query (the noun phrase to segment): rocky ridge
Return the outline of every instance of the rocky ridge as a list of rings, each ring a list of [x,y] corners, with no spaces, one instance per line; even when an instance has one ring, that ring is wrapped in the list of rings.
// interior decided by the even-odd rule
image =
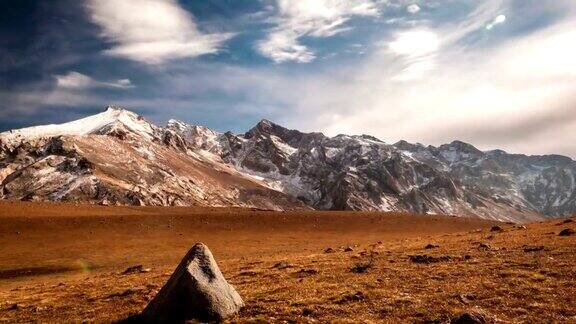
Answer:
[[[306,133],[288,129],[264,119],[244,134],[218,133],[205,127],[172,120],[164,127],[155,126],[136,114],[117,107],[109,107],[106,112],[67,124],[33,127],[0,134],[0,176],[2,197],[14,199],[64,200],[128,204],[161,205],[247,206],[282,210],[307,207],[325,210],[407,211],[416,213],[465,215],[507,221],[518,221],[570,215],[576,212],[576,162],[562,155],[532,156],[512,154],[499,150],[484,152],[467,143],[457,141],[437,147],[409,143],[405,141],[389,144],[369,135],[340,135],[329,137],[319,133]]]
[[[109,107],[105,112],[66,124],[32,127],[0,134],[0,192],[3,199],[79,202],[134,205],[219,206],[246,207],[279,210],[307,207],[290,196],[266,187],[263,183],[242,174],[227,165],[212,160],[213,155],[190,150],[190,144],[174,131],[157,127],[136,114],[118,107]]]

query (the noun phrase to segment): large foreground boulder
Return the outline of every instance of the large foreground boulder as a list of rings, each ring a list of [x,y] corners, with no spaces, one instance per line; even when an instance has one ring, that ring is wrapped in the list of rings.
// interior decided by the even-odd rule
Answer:
[[[180,263],[168,281],[155,297],[144,310],[140,316],[140,321],[148,323],[181,323],[189,320],[208,321],[219,321],[238,312],[244,304],[242,299],[235,289],[224,278],[211,252],[206,245],[197,242]]]

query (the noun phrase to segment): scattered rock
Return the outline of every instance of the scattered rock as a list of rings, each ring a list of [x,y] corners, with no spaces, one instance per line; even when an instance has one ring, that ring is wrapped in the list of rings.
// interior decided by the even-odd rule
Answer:
[[[366,298],[363,292],[359,291],[353,294],[349,294],[343,295],[340,299],[335,302],[338,304],[342,304],[351,302],[355,302],[362,301]]]
[[[539,246],[530,246],[524,245],[523,247],[523,251],[526,252],[535,252],[544,250],[545,247],[541,245]]]
[[[359,253],[359,256],[369,256],[373,257],[373,256],[381,254],[377,251],[363,251]]]
[[[144,266],[140,264],[139,265],[135,265],[127,268],[127,269],[122,272],[122,274],[126,275],[127,274],[141,273],[145,273],[150,272],[150,269],[148,268],[144,268]]]
[[[328,247],[323,250],[325,254],[326,253],[333,253],[337,252],[333,249],[334,248]]]
[[[575,234],[575,231],[569,228],[567,228],[563,230],[559,233],[559,236],[570,236]]]
[[[372,262],[367,262],[369,263],[357,263],[351,268],[351,272],[358,273],[362,273],[367,272],[371,267],[372,269]]]
[[[495,225],[491,227],[490,231],[493,232],[503,232],[504,230],[503,228],[497,225]]]
[[[473,257],[471,255],[467,254],[465,255],[464,255],[463,259],[465,260],[469,260]]]
[[[349,246],[346,247],[342,250],[345,252],[352,252],[353,250],[353,248]]]
[[[307,317],[312,316],[314,315],[314,311],[312,309],[308,308],[304,308],[302,312],[302,316],[303,316]]]
[[[205,244],[197,243],[185,256],[165,285],[137,318],[128,319],[133,322],[156,323],[181,323],[189,320],[208,321],[220,321],[238,312],[244,305],[243,300],[233,287],[224,278],[211,252]]]
[[[426,255],[410,255],[409,257],[410,261],[416,263],[428,264],[432,263],[445,262],[452,260],[450,256],[441,256],[437,257]]]
[[[571,219],[565,219],[565,220],[558,224],[559,225],[571,223],[575,222]]]
[[[11,304],[8,308],[8,310],[18,310],[22,308],[22,305],[15,303],[13,304]]]
[[[450,320],[450,324],[481,324],[496,323],[496,319],[483,310],[479,308],[472,308],[461,313],[455,317]]]
[[[516,226],[517,229],[523,230],[527,229],[527,227],[523,225]]]
[[[116,292],[111,294],[107,296],[108,298],[123,297],[124,297],[135,294],[143,290],[144,289],[137,289],[129,288],[125,290],[120,292]]]
[[[490,245],[486,243],[480,243],[479,245],[479,249],[490,250],[492,249]]]
[[[423,248],[428,249],[432,249],[437,248],[440,246],[438,245],[437,245],[429,243],[430,244],[428,244]]]
[[[474,294],[460,294],[462,295],[458,295],[458,299],[464,304],[468,304],[472,301],[476,300],[477,296]]]
[[[304,268],[302,269],[297,273],[310,275],[318,274],[318,270],[309,268]]]
[[[276,263],[273,267],[273,268],[280,269],[280,270],[283,269],[289,268],[293,267],[293,266],[286,262],[280,262]]]
[[[251,277],[255,276],[259,274],[259,272],[251,270],[245,270],[247,271],[243,271],[238,274],[238,276],[246,276]]]

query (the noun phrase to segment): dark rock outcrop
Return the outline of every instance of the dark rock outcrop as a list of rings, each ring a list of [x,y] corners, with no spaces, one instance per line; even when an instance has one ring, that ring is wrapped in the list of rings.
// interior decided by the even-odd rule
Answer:
[[[411,262],[416,263],[428,264],[442,262],[447,262],[451,260],[451,256],[438,256],[438,257],[426,255],[425,254],[423,255],[410,255],[409,258]]]
[[[563,230],[559,233],[559,236],[568,236],[575,235],[576,233],[575,231],[569,228],[567,228]]]

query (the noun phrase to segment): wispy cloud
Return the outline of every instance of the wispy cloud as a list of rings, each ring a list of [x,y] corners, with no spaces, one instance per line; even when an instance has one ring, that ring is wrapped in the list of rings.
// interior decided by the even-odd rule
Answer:
[[[71,71],[65,74],[51,76],[51,78],[8,93],[0,93],[4,100],[3,102],[4,106],[0,110],[0,118],[8,116],[17,113],[21,115],[33,115],[37,114],[47,106],[70,109],[91,106],[102,107],[110,103],[110,98],[114,98],[116,94],[123,93],[127,90],[136,88],[130,79],[120,79],[108,81],[97,80],[87,75],[75,71]],[[99,94],[95,93],[97,89]]]
[[[434,28],[426,26],[426,22],[421,26],[416,27],[412,26],[395,33],[395,38],[387,43],[387,47],[402,59],[398,62],[403,65],[400,72],[392,79],[398,81],[411,81],[421,78],[435,69],[437,65],[438,53],[443,50],[458,48],[458,43],[468,36],[479,31],[486,29],[490,30],[495,26],[504,22],[507,18],[499,13],[504,11],[508,2],[504,0],[491,0],[480,4],[463,19],[440,24]],[[414,14],[421,10],[417,4],[407,5],[407,12]]]
[[[473,11],[469,13],[465,19],[454,22],[448,22],[442,26],[443,43],[448,44],[456,43],[461,40],[466,36],[472,33],[483,29],[504,11],[509,3],[509,0],[491,0],[480,3]]]
[[[415,29],[404,31],[397,34],[394,40],[386,44],[392,53],[402,57],[402,62],[406,65],[401,72],[394,79],[401,81],[408,81],[420,78],[423,75],[434,68],[436,53],[440,47],[440,41],[438,35],[434,32],[424,29]]]
[[[489,1],[481,4],[460,18],[387,34],[382,41],[385,46],[353,64],[327,67],[285,77],[265,78],[262,71],[251,71],[250,78],[218,78],[222,83],[240,83],[251,92],[265,95],[266,100],[288,108],[277,112],[275,118],[289,126],[310,131],[319,129],[331,135],[342,133],[369,133],[391,142],[402,139],[433,144],[439,144],[458,139],[471,142],[484,149],[502,148],[513,152],[534,153],[560,153],[576,156],[576,147],[569,143],[576,123],[573,106],[576,90],[576,46],[569,39],[576,39],[575,13],[569,15],[563,7],[554,8],[561,18],[535,30],[505,38],[491,38],[492,33],[484,28],[500,14],[515,14],[503,1]],[[478,34],[487,40],[478,44],[467,41]]]
[[[208,61],[168,62],[178,57],[191,57],[218,51],[226,34],[205,34],[193,17],[173,0],[87,0],[91,20],[95,22],[97,11],[105,43],[96,42],[95,47],[110,46],[106,53],[150,64],[164,63],[161,69],[142,69],[97,54],[93,61],[99,66],[70,65],[46,70],[39,85],[1,91],[0,119],[8,120],[26,114],[28,120],[37,121],[36,115],[50,111],[92,111],[109,103],[124,104],[135,110],[144,111],[157,122],[175,117],[225,130],[244,131],[262,117],[305,131],[322,131],[329,135],[368,133],[390,142],[402,139],[429,144],[440,144],[456,139],[468,141],[484,149],[500,148],[514,152],[533,153],[561,153],[576,157],[573,131],[576,127],[576,45],[576,1],[451,0],[445,1],[394,0],[305,0],[299,1],[263,0],[264,6],[254,6],[255,13],[240,17],[248,23],[233,21],[230,26],[245,31],[241,42],[230,42],[229,54],[239,58],[232,63],[224,54]],[[256,50],[271,62],[255,59],[245,47],[256,43]],[[128,90],[132,82],[116,80],[119,75],[128,75],[139,87]],[[98,76],[63,71],[94,71],[99,67]],[[303,67],[272,62],[311,62]],[[412,14],[408,7],[416,3],[421,9]],[[329,56],[347,51],[363,54]],[[337,39],[323,40],[340,34]],[[358,30],[340,35],[353,28]]]
[[[576,156],[576,147],[564,144],[568,138],[574,138],[570,129],[576,127],[575,111],[566,107],[574,104],[576,89],[576,64],[569,58],[576,56],[576,47],[568,40],[576,37],[576,27],[574,22],[566,21],[533,34],[510,40],[498,47],[481,49],[474,47],[468,48],[454,45],[445,47],[435,53],[433,72],[422,75],[417,79],[400,83],[390,76],[406,73],[402,64],[395,69],[390,66],[391,59],[383,52],[374,54],[358,71],[352,79],[361,81],[351,86],[342,81],[321,81],[322,88],[333,96],[328,102],[313,102],[319,110],[316,127],[321,123],[326,133],[369,133],[391,141],[402,139],[438,144],[456,139],[469,141],[485,149],[502,148],[515,152],[534,153],[561,153]],[[352,114],[347,113],[350,107],[357,107]],[[310,106],[309,102],[303,101],[299,105]],[[320,85],[309,85],[317,90]],[[298,98],[308,98],[304,93]]]
[[[121,79],[110,82],[99,81],[92,78],[86,75],[75,71],[72,71],[68,73],[63,75],[54,75],[54,79],[56,80],[56,84],[57,88],[64,89],[78,89],[101,88],[110,88],[125,89],[134,87],[130,79]]]
[[[260,53],[277,63],[292,61],[300,63],[307,63],[312,61],[317,57],[312,50],[299,43],[298,39],[301,37],[298,32],[288,29],[279,29],[270,33],[265,40],[258,42],[257,49]]]
[[[299,39],[306,36],[320,38],[333,36],[350,29],[345,23],[353,16],[377,16],[379,12],[378,3],[372,0],[303,0],[299,1],[283,0],[278,0],[276,7],[276,16],[272,19],[276,26],[270,30],[267,38],[258,42],[255,47],[260,53],[277,63],[292,61],[303,63],[310,62],[316,58],[315,52],[299,42]]]
[[[109,55],[121,57],[148,64],[160,64],[172,59],[188,57],[194,57],[217,52],[222,43],[233,35],[226,33],[205,34],[200,32],[191,14],[185,10],[174,0],[88,0],[87,7],[91,20],[102,28],[101,36],[113,43],[113,47],[104,52]]]

